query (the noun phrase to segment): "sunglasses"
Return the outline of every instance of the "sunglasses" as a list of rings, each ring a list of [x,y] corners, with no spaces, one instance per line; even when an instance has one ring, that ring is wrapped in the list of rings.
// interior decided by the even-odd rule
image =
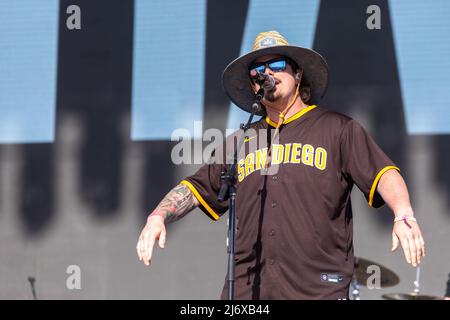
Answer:
[[[264,62],[259,62],[251,65],[249,69],[250,73],[253,69],[254,70],[260,73],[264,73],[265,72],[266,64],[273,72],[277,72],[284,71],[286,68],[287,62],[285,58],[278,58]]]

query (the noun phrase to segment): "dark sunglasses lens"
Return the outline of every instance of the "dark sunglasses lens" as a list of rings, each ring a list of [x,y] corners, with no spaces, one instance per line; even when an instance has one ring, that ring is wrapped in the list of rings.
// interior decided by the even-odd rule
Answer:
[[[254,70],[260,73],[264,73],[265,71],[265,65],[263,64],[259,65],[257,65],[252,68],[251,70]]]
[[[265,65],[267,64],[270,69],[275,72],[282,71],[286,69],[286,60],[282,59],[284,60],[278,60],[262,63],[257,64],[253,66],[250,70],[254,70],[260,73],[264,73],[265,71]]]
[[[276,71],[281,71],[285,70],[286,66],[286,61],[284,60],[276,60],[278,61],[274,61],[269,64],[269,68],[273,71],[278,72]]]

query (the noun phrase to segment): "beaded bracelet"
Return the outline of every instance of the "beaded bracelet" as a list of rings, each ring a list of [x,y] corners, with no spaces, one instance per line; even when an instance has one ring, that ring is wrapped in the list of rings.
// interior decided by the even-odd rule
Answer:
[[[410,215],[402,215],[404,216],[396,217],[394,220],[394,222],[401,221],[407,222],[408,221],[417,221],[416,218]]]

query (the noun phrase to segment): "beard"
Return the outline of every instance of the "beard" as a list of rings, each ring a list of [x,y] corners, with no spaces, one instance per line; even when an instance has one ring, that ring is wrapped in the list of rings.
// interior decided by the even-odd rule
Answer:
[[[280,96],[276,94],[276,88],[272,89],[274,90],[271,90],[265,94],[265,99],[270,102],[275,102],[279,97]]]

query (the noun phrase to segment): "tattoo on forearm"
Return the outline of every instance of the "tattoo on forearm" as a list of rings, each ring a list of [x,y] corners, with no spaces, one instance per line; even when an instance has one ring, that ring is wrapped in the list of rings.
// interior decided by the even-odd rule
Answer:
[[[179,184],[167,194],[152,213],[151,215],[159,215],[164,218],[166,223],[173,222],[182,218],[194,208],[198,206],[199,204],[197,199],[186,185]]]

